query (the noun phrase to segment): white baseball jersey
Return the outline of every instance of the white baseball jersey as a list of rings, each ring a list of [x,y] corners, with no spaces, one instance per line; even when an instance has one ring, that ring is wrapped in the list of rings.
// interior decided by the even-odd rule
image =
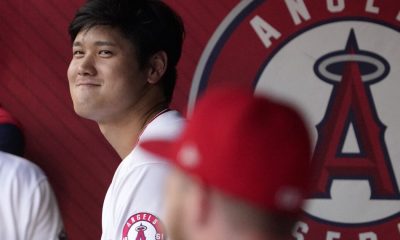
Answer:
[[[141,141],[146,141],[150,139],[171,139],[176,137],[180,133],[185,121],[176,111],[168,111],[158,116],[151,122],[146,127],[140,137],[138,143],[130,154],[121,162],[116,171],[111,184],[107,192],[103,206],[102,219],[102,240],[127,240],[146,239],[161,240],[166,239],[163,227],[161,212],[163,205],[163,191],[166,178],[170,170],[170,165],[165,161],[161,160],[156,156],[144,150],[139,146]]]
[[[58,207],[55,197],[44,173],[34,164],[20,157],[16,156],[0,151],[0,239],[25,240],[54,240],[63,239],[65,236],[63,232],[63,226]]]

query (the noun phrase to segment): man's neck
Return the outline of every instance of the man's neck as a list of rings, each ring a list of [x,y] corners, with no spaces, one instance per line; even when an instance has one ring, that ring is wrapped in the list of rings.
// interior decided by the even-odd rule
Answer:
[[[149,123],[162,111],[166,108],[165,104],[161,103],[155,104],[153,103],[152,107],[144,108],[137,108],[126,114],[117,120],[104,123],[99,123],[99,127],[103,135],[116,151],[122,160],[130,153],[137,143],[141,134]]]

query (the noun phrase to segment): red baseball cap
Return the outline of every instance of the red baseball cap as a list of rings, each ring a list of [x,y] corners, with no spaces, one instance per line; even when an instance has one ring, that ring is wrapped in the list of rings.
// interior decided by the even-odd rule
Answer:
[[[310,174],[310,138],[301,116],[290,106],[259,96],[254,96],[252,92],[235,88],[218,88],[207,92],[199,101],[182,135],[172,142],[154,140],[142,143],[142,147],[154,153],[165,157],[183,171],[198,178],[207,185],[215,188],[222,192],[265,210],[291,214],[300,212],[303,200],[308,191]]]
[[[18,121],[7,111],[0,106],[0,124],[10,124],[15,125],[19,127],[20,125]]]

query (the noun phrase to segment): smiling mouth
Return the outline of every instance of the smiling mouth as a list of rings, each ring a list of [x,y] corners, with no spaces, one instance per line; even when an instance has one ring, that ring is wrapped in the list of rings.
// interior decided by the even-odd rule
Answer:
[[[75,84],[77,87],[82,86],[97,87],[102,85],[96,82],[79,82]]]

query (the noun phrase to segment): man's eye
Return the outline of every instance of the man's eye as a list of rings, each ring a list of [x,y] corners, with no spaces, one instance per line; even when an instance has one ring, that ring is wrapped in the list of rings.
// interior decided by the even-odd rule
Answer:
[[[80,50],[74,50],[73,53],[74,58],[75,57],[79,57],[84,55],[84,52]]]
[[[107,57],[112,55],[112,52],[108,50],[101,50],[100,52],[99,50],[99,55],[102,56],[103,56]]]

